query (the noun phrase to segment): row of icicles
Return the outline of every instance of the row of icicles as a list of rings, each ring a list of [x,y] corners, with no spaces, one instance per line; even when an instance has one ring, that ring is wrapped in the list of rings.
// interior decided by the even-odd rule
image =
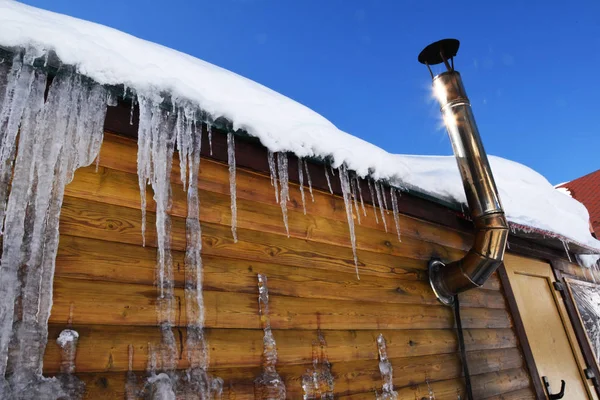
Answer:
[[[197,112],[188,107],[179,107],[169,113],[153,99],[138,95],[140,110],[138,137],[138,173],[142,201],[143,237],[145,232],[146,184],[150,184],[154,192],[158,245],[157,282],[160,326],[163,337],[162,344],[150,350],[149,369],[151,376],[140,393],[160,394],[164,399],[176,394],[177,379],[173,360],[175,356],[174,341],[171,331],[173,326],[172,305],[160,307],[165,302],[171,304],[173,284],[172,260],[170,253],[170,178],[174,149],[179,151],[181,178],[188,200],[186,263],[186,307],[191,306],[187,314],[193,317],[188,324],[188,350],[197,352],[195,359],[202,360],[194,365],[188,353],[192,369],[203,372],[201,382],[206,382],[200,392],[206,394],[203,398],[219,397],[222,392],[223,380],[207,375],[208,356],[202,332],[204,317],[202,294],[201,229],[199,222],[198,175],[201,147],[202,124],[196,125]],[[271,329],[269,311],[267,277],[259,273],[259,314],[264,335],[263,342],[262,373],[255,381],[255,397],[265,399],[286,399],[285,383],[276,371],[277,355],[276,344]],[[313,346],[313,365],[301,379],[305,399],[333,399],[334,380],[325,350],[326,345],[324,336],[320,333]],[[357,267],[354,212],[360,225],[361,214],[367,215],[358,176],[351,174],[343,163],[337,170],[345,204],[355,263]],[[283,152],[269,152],[268,159],[272,186],[275,190],[275,197],[281,208],[286,232],[289,236],[288,214],[289,188],[288,155]],[[393,388],[392,365],[388,359],[385,339],[381,334],[377,339],[380,363],[379,368],[384,382],[381,392],[376,392],[376,398],[384,400],[397,399],[397,394]],[[227,142],[231,203],[231,227],[233,239],[237,242],[236,171],[234,134],[227,133]],[[378,224],[377,207],[379,207],[384,228],[387,232],[386,216],[389,212],[384,187],[380,182],[367,179],[370,194],[375,203],[374,215]],[[298,158],[298,178],[303,210],[306,215],[305,174],[311,198],[314,202],[312,182],[306,160]],[[391,187],[392,210],[399,241],[400,235],[397,189]],[[324,171],[329,189],[332,194],[330,175],[336,176],[336,169],[325,166]],[[135,387],[135,374],[130,370],[129,387]],[[141,391],[137,390],[128,390],[133,400]],[[212,132],[208,123],[209,146],[212,142]],[[427,380],[431,400],[435,396]],[[195,343],[189,343],[190,336],[197,339]],[[188,275],[194,278],[188,281]]]
[[[58,398],[76,382],[58,383],[41,375],[51,305],[55,263],[59,236],[58,225],[65,187],[72,179],[76,169],[91,164],[98,156],[103,137],[103,123],[107,106],[117,105],[116,97],[104,87],[76,73],[68,66],[61,67],[47,90],[48,78],[44,70],[32,66],[40,54],[15,54],[12,64],[0,64],[0,70],[7,78],[5,86],[1,86],[0,133],[1,142],[0,178],[4,183],[14,167],[13,186],[0,185],[0,216],[4,224],[1,282],[10,290],[1,292],[0,303],[11,307],[0,321],[0,355],[11,364],[13,372],[5,382],[6,363],[0,363],[0,393],[13,393],[13,389],[29,387],[48,398]],[[142,217],[142,238],[145,245],[146,213],[146,185],[152,186],[156,208],[157,265],[156,272],[157,299],[156,310],[162,339],[159,345],[149,346],[148,377],[144,383],[138,384],[132,371],[127,380],[127,394],[158,399],[173,399],[177,396],[206,400],[221,395],[223,380],[208,374],[208,345],[204,336],[203,270],[201,252],[200,202],[198,196],[198,177],[200,161],[202,126],[197,121],[206,120],[207,115],[186,101],[175,100],[170,110],[163,107],[163,97],[151,92],[135,96],[139,105],[138,150],[137,158]],[[171,253],[171,177],[173,157],[176,147],[179,153],[181,177],[187,196],[185,271],[185,303],[187,319],[186,355],[190,367],[182,374],[177,368],[174,311],[175,306],[173,261]],[[359,180],[342,164],[337,170],[344,198],[355,264],[357,266],[354,212],[360,224],[360,211],[367,216]],[[288,235],[287,204],[289,197],[289,179],[287,153],[268,153],[272,181]],[[231,202],[231,226],[233,237],[237,241],[236,220],[235,144],[233,133],[227,133]],[[385,213],[389,213],[385,192],[381,183],[367,180],[375,207],[379,206],[384,227],[387,231]],[[66,359],[71,359],[79,336],[73,331],[66,331],[60,341]],[[313,201],[311,178],[305,160],[299,159],[299,178],[301,195],[305,211],[304,172]],[[268,301],[263,297],[261,310],[266,349],[275,348],[266,313]],[[320,376],[327,375],[328,362],[322,354],[311,372]],[[400,240],[397,190],[392,188],[391,197],[397,233]],[[14,343],[18,350],[8,357],[9,343]],[[325,175],[332,193],[329,171],[325,166]],[[212,131],[208,123],[208,140],[212,145]],[[268,350],[263,359],[275,361]],[[73,364],[64,373],[72,376]],[[19,273],[25,273],[25,281],[19,281]],[[303,386],[310,387],[308,378],[303,380]],[[25,272],[18,269],[23,265],[29,266]],[[266,294],[266,276],[262,280]],[[13,305],[18,305],[17,312],[13,313]],[[26,239],[32,231],[33,240]]]

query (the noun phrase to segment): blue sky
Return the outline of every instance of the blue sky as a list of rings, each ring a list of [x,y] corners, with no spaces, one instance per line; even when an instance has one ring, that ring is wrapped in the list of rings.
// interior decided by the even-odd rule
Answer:
[[[600,85],[597,71],[600,66],[600,1],[518,1],[318,0],[173,0],[169,1],[135,0],[74,1],[70,0],[25,0],[28,4],[104,24],[193,55],[257,81],[314,109],[345,131],[374,143],[390,152],[412,154],[451,154],[450,143],[441,125],[438,108],[431,98],[428,71],[416,60],[421,48],[433,41],[447,37],[461,39],[461,48],[454,64],[463,77],[487,152],[523,163],[544,174],[552,184],[570,180],[600,168]]]

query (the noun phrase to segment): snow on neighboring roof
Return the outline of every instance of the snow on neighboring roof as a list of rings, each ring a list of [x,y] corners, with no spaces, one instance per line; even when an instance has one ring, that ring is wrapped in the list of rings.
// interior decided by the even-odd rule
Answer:
[[[570,190],[566,187],[556,187],[555,185],[555,190],[566,195],[570,197],[573,197]]]
[[[216,118],[222,116],[233,122],[234,129],[243,129],[260,139],[263,145],[273,151],[290,151],[301,157],[310,156],[331,159],[334,167],[344,164],[362,176],[370,175],[376,179],[385,179],[396,185],[427,193],[446,200],[466,201],[458,169],[453,157],[427,157],[390,154],[382,149],[338,129],[328,120],[306,107],[264,86],[226,70],[191,56],[135,37],[108,27],[25,5],[11,0],[0,0],[0,45],[7,47],[27,47],[42,51],[54,51],[63,63],[76,66],[78,72],[88,76],[102,84],[125,85],[143,94],[169,92],[173,97],[192,101]],[[587,210],[582,204],[556,191],[544,177],[523,165],[497,157],[490,157],[490,161],[508,219],[513,223],[558,234],[585,247],[600,250],[600,243],[589,234]]]
[[[558,185],[557,190],[563,190],[568,192],[570,196],[584,204],[587,208],[590,214],[591,225],[598,236],[600,233],[600,170],[598,170],[573,180]]]

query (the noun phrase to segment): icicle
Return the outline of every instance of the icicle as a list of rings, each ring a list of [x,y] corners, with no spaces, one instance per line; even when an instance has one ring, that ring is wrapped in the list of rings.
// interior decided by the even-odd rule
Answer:
[[[382,393],[377,395],[377,400],[393,400],[397,399],[397,392],[394,391],[393,380],[393,370],[392,365],[388,358],[387,353],[386,341],[382,334],[379,334],[377,341],[379,357],[379,369],[383,380]]]
[[[326,399],[330,400],[334,400],[334,387],[335,383],[334,378],[331,372],[331,366],[328,360],[326,350],[327,344],[321,331],[319,329],[318,334],[318,342],[313,340],[312,349],[312,368],[307,370],[302,377],[303,399],[308,400]]]
[[[145,207],[145,185],[149,182],[153,190],[156,207],[157,274],[157,317],[162,339],[158,349],[160,369],[173,375],[177,364],[177,348],[172,329],[174,322],[174,289],[173,262],[171,252],[171,222],[169,214],[172,201],[170,181],[176,136],[177,115],[160,107],[162,99],[156,97],[138,96],[140,112],[140,118],[138,132],[138,177],[142,199],[142,206]],[[159,393],[167,398],[173,393],[174,380],[166,373],[149,376],[146,382],[146,389],[153,393]]]
[[[136,102],[136,96],[135,92],[132,91],[131,101],[130,116],[130,120],[129,122],[131,126],[133,125],[134,113],[135,106]]]
[[[572,261],[570,254],[570,250],[568,244],[566,240],[561,240],[562,243],[567,256],[569,260],[569,262],[573,262]]]
[[[115,93],[111,91],[107,91],[107,106],[113,107],[118,105],[118,97]]]
[[[202,131],[197,129],[195,122],[195,113],[191,110],[185,110],[185,122],[182,123],[180,157],[186,159],[187,167],[187,174],[182,176],[182,181],[187,181],[186,253],[185,258],[185,298],[187,322],[187,335],[186,340],[187,358],[190,366],[186,373],[184,392],[184,399],[211,399],[219,392],[223,382],[221,378],[210,376],[207,372],[209,363],[208,348],[204,334],[204,307],[202,287],[203,279],[203,267],[201,255],[202,244],[200,218],[200,206],[198,192],[198,176],[200,163]]]
[[[278,182],[276,162],[274,153],[269,150],[268,151],[268,162],[270,173],[271,180],[271,184],[274,188],[275,190],[275,194],[276,202],[279,203],[279,193]]]
[[[361,224],[360,209],[359,211],[358,201],[358,197],[354,179],[353,178],[349,178],[350,189],[351,191],[351,196],[356,210],[356,214],[359,225]]]
[[[377,200],[374,192],[372,183],[370,178],[367,177],[368,188],[369,188],[371,200],[373,204],[375,219],[376,219],[376,223],[379,224],[376,205],[377,204]]]
[[[309,187],[309,190],[311,197],[313,203],[315,201],[313,193],[312,182],[311,176],[308,168],[308,164],[305,160],[303,163],[306,174]]]
[[[303,212],[305,216],[306,214],[306,205],[304,189],[304,182],[303,167],[303,163],[304,163],[302,158],[298,157],[298,167],[299,181],[299,185],[301,196],[302,203],[303,207]]]
[[[324,164],[325,175],[328,187],[331,194],[333,194],[333,192],[329,175],[326,164]]]
[[[141,224],[142,246],[145,247],[146,215],[146,208],[147,204],[146,197],[146,186],[151,173],[150,168],[150,126],[152,115],[151,102],[147,101],[145,97],[141,97],[139,109],[140,111],[138,131],[138,142],[137,165],[138,183],[140,191],[141,205]]]
[[[11,68],[7,73],[7,81],[3,96],[0,92],[1,105],[0,110],[0,235],[2,235],[4,218],[11,177],[16,149],[16,139],[20,122],[31,93],[35,77],[33,66],[22,63],[22,54],[18,53],[14,56]]]
[[[128,369],[125,387],[125,396],[126,400],[138,400],[138,388],[137,377],[133,369],[133,360],[134,348],[130,343],[128,346]]]
[[[382,194],[383,202],[383,207],[385,208],[386,214],[389,214],[389,208],[387,202],[387,197],[385,189],[385,186],[382,184],[384,183],[379,182],[380,190]]]
[[[334,176],[335,178],[335,170],[332,164],[330,164],[330,169],[333,177]]]
[[[66,374],[71,374],[75,372],[75,359],[77,344],[79,336],[78,332],[70,329],[64,329],[60,334],[56,341],[61,349],[61,357],[60,372]]]
[[[209,151],[211,157],[213,154],[212,135],[212,126],[210,122],[207,122],[207,129],[209,145]]]
[[[186,135],[186,130],[191,130],[191,121],[185,118],[184,111],[179,107],[176,112],[176,143],[179,155],[180,173],[180,179],[183,185],[183,190],[186,191],[187,185],[187,168],[189,145],[190,147],[189,140],[192,138],[188,135]],[[185,126],[189,124],[189,127]]]
[[[236,190],[236,171],[235,148],[234,137],[232,132],[228,132],[227,136],[228,154],[228,158],[230,181],[231,209],[231,229],[233,238],[235,243],[237,243],[237,213]]]
[[[385,231],[385,232],[389,231],[387,229],[387,225],[385,216],[384,212],[381,188],[379,182],[375,181],[374,184],[375,189],[377,198],[377,200],[381,214],[381,216],[383,223]]]
[[[61,349],[61,359],[60,372],[58,379],[61,383],[62,391],[66,393],[69,399],[80,399],[83,397],[85,390],[85,384],[74,375],[75,371],[75,358],[77,349],[77,345],[79,336],[78,332],[70,329],[65,329],[60,334],[56,342]]]
[[[7,203],[0,278],[0,308],[0,380],[4,379],[7,363],[11,365],[10,387],[0,382],[1,398],[13,398],[7,391],[13,389],[15,394],[27,393],[30,398],[70,396],[65,392],[74,388],[76,378],[64,380],[46,379],[42,377],[42,365],[48,334],[48,321],[52,304],[52,293],[55,263],[59,237],[58,227],[65,186],[69,183],[77,167],[90,165],[97,156],[102,139],[107,103],[106,89],[64,68],[59,70],[48,91],[47,101],[43,102],[47,76],[42,71],[35,71],[30,92],[24,93],[26,102],[20,123],[18,151],[14,165],[13,179]],[[10,343],[10,357],[7,351]],[[15,302],[19,305],[15,312]]]
[[[160,108],[159,100],[140,96],[140,121],[138,133],[138,170],[142,202],[142,208],[145,209],[146,203],[146,182],[150,183],[153,189],[156,206],[156,221],[158,256],[158,266],[157,277],[160,299],[171,302],[172,292],[172,260],[170,250],[170,218],[168,213],[171,203],[170,182],[175,136],[175,116]],[[166,311],[164,322],[172,323],[172,311]],[[143,217],[145,220],[145,213],[143,209]],[[143,230],[145,227],[145,221],[143,221]],[[165,304],[168,310],[171,307]]]
[[[288,222],[287,201],[289,198],[289,181],[288,160],[286,152],[277,152],[277,162],[278,176],[280,184],[281,189],[279,199],[283,217],[283,219],[287,235],[289,238],[289,226]]]
[[[435,400],[435,395],[433,389],[430,384],[430,381],[428,376],[426,376],[426,383],[428,391],[428,400]]]
[[[351,243],[352,248],[356,274],[358,279],[360,279],[358,268],[358,262],[356,248],[356,241],[354,224],[353,215],[352,205],[350,197],[350,186],[348,173],[347,168],[343,163],[339,170],[339,174],[343,197],[346,211]]]
[[[365,206],[362,194],[362,189],[360,184],[360,180],[358,176],[359,175],[355,175],[355,179],[356,183],[355,184],[359,195],[361,207],[363,212],[363,214],[366,218],[367,214]]]
[[[255,399],[284,400],[286,397],[286,388],[284,382],[276,371],[277,355],[276,343],[271,330],[269,311],[269,297],[268,292],[267,277],[261,273],[257,275],[258,280],[259,296],[258,300],[259,306],[259,314],[262,328],[264,332],[263,344],[262,367],[262,374],[255,379]]]
[[[401,242],[401,234],[399,216],[399,211],[397,195],[397,189],[393,187],[390,187],[390,193],[392,205],[392,210],[396,229],[398,237],[398,241]]]

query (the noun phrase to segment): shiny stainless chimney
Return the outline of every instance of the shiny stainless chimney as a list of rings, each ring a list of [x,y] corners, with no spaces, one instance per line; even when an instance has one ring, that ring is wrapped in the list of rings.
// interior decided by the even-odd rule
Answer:
[[[429,278],[431,286],[439,300],[445,304],[452,305],[456,294],[473,288],[480,287],[499,266],[502,262],[508,235],[508,226],[489,164],[460,75],[454,68],[453,57],[458,53],[459,41],[455,39],[445,39],[428,45],[419,55],[418,60],[427,66],[432,77],[434,93],[440,104],[444,120],[452,145],[463,183],[471,216],[476,229],[473,246],[463,259],[446,264],[438,260],[432,260],[429,264]],[[429,66],[444,63],[447,70],[434,77]]]

